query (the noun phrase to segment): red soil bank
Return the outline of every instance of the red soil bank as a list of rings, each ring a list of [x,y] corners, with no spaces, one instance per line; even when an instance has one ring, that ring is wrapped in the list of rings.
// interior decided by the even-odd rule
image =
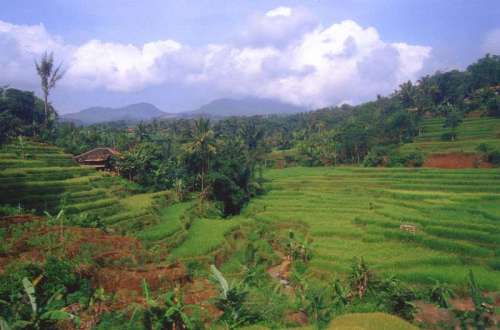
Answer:
[[[428,155],[423,165],[425,167],[434,168],[453,169],[476,168],[489,168],[493,167],[492,164],[484,160],[480,155],[472,153],[469,154],[465,153],[449,153],[445,154],[436,154]]]

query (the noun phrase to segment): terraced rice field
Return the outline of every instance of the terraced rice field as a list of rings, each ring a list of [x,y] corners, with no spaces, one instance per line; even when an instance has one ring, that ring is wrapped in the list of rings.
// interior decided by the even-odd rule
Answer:
[[[83,213],[99,216],[106,223],[122,230],[131,227],[135,224],[145,224],[153,222],[152,215],[150,211],[152,200],[157,194],[143,194],[133,196],[127,192],[119,178],[90,168],[80,166],[73,160],[72,155],[65,153],[57,147],[30,141],[22,143],[17,142],[0,148],[0,183],[1,187],[0,204],[6,204],[41,213],[44,211],[55,212],[63,207],[70,216]]]
[[[411,283],[428,284],[437,280],[458,285],[464,284],[468,269],[473,269],[483,288],[500,291],[500,169],[442,170],[429,169],[340,167],[308,168],[297,167],[266,171],[268,193],[251,201],[242,215],[228,220],[196,219],[185,221],[186,212],[194,205],[192,201],[153,210],[154,199],[168,193],[129,194],[118,178],[75,164],[69,155],[54,147],[31,142],[21,150],[15,144],[0,150],[0,204],[18,205],[30,209],[55,211],[64,205],[69,214],[87,213],[99,215],[107,225],[120,231],[132,233],[146,243],[163,247],[174,257],[182,259],[205,258],[220,248],[229,248],[227,234],[240,226],[261,222],[282,225],[297,224],[306,228],[312,243],[314,257],[311,262],[311,273],[318,275],[347,274],[354,257],[363,257],[371,267],[381,272],[394,274]],[[400,224],[415,225],[416,235],[400,230]]]
[[[493,290],[500,290],[500,170],[458,170],[359,168],[294,168],[267,171],[269,193],[252,201],[244,212],[249,219],[277,224],[299,223],[306,226],[313,243],[312,273],[320,275],[344,274],[348,272],[354,257],[363,257],[371,267],[380,272],[394,274],[410,283],[419,284],[431,284],[436,280],[457,285],[464,284],[468,270],[473,269],[482,287]],[[416,235],[400,230],[401,223],[417,226]]]
[[[444,118],[433,118],[425,119],[422,125],[422,134],[415,139],[414,143],[407,144],[401,147],[401,152],[408,152],[420,150],[427,154],[432,153],[441,153],[462,152],[466,153],[477,152],[476,148],[482,143],[488,144],[494,146],[500,146],[500,118],[483,117],[479,118],[465,118],[462,124],[456,129],[457,137],[456,141],[441,141],[441,135],[451,130],[443,128]]]

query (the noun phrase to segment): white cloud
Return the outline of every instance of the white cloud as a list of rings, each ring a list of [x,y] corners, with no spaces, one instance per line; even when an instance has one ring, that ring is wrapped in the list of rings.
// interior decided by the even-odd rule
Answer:
[[[102,42],[98,40],[92,40],[77,48],[71,57],[67,80],[71,81],[75,84],[90,87],[104,87],[110,90],[117,91],[128,91],[142,88],[150,84],[158,84],[164,82],[167,78],[162,69],[161,60],[171,54],[177,52],[181,49],[181,45],[174,41],[170,40],[147,43],[141,48],[128,44],[129,45]]]
[[[248,46],[256,46],[261,47],[266,46],[270,46],[282,48],[295,41],[305,33],[314,29],[318,24],[316,17],[306,8],[302,7],[288,8],[290,7],[278,7],[263,14],[260,13],[250,16],[241,33],[241,44]]]
[[[147,43],[141,46],[92,40],[81,45],[66,44],[59,38],[50,35],[42,25],[30,26],[16,25],[0,21],[0,83],[7,83],[15,77],[34,78],[33,60],[47,49],[55,51],[57,59],[63,59],[68,70],[67,75],[60,84],[77,88],[91,89],[95,88],[126,92],[140,90],[149,86],[171,83],[187,84],[202,87],[207,84],[223,93],[275,98],[296,104],[316,107],[336,104],[344,100],[354,103],[369,99],[378,94],[388,93],[404,81],[417,78],[432,50],[424,46],[385,42],[374,27],[363,27],[354,21],[348,20],[325,27],[318,24],[315,19],[306,9],[279,7],[249,19],[247,33],[239,44],[213,44],[193,49],[174,40],[163,40]]]
[[[269,11],[265,14],[266,16],[271,17],[281,16],[290,17],[292,14],[292,9],[288,7],[279,7]]]
[[[11,24],[0,20],[0,84],[20,83],[36,79],[33,61],[40,56],[46,49],[51,49],[63,56],[71,52],[70,47],[64,45],[61,39],[50,35],[42,24],[32,26]],[[32,67],[32,70],[27,69]]]
[[[205,61],[204,75],[199,79],[215,84],[224,90],[264,97],[278,98],[284,101],[316,107],[334,104],[346,99],[356,102],[374,97],[377,93],[389,93],[400,83],[417,77],[431,51],[430,47],[416,46],[400,43],[385,43],[374,28],[363,28],[353,21],[344,21],[326,28],[319,27],[304,35],[284,49],[274,47],[258,48],[238,48],[227,46],[209,54],[211,58],[217,57],[220,61]]]
[[[483,43],[482,47],[484,52],[496,55],[500,55],[500,27],[489,32],[486,36]]]

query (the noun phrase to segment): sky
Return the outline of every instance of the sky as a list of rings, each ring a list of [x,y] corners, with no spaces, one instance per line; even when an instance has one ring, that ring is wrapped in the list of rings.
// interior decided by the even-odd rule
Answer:
[[[500,0],[306,0],[302,1],[248,0],[133,0],[0,0],[0,85],[32,90],[42,95],[33,62],[46,51],[53,52],[57,63],[63,63],[66,73],[49,98],[60,113],[75,112],[91,106],[120,106],[140,102],[151,102],[167,113],[192,110],[217,98],[261,97],[312,108],[344,103],[357,104],[392,92],[402,83],[439,70],[462,69],[487,53],[500,54]]]

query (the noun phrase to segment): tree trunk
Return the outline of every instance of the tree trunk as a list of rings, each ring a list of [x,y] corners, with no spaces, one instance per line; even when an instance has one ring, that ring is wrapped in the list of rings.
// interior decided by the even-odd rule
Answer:
[[[44,102],[45,118],[45,125],[47,128],[48,124],[48,93],[45,92],[44,95]]]

